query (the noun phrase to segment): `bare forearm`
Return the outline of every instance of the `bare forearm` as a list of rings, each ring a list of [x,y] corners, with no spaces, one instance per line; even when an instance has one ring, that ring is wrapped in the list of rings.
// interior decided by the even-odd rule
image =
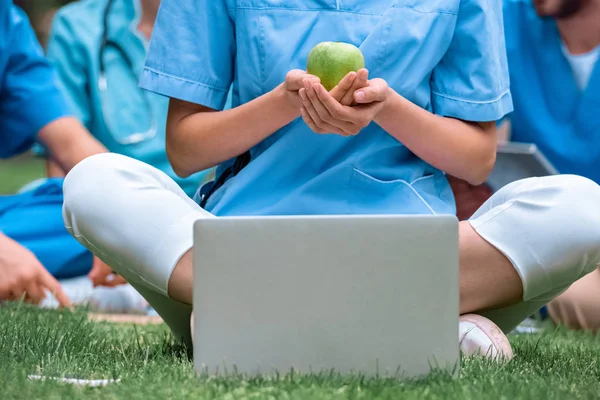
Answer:
[[[74,118],[68,117],[54,121],[43,128],[39,133],[39,138],[47,147],[53,159],[59,164],[63,171],[68,172],[78,163],[89,156],[106,152],[106,148],[91,135],[79,121]]]
[[[495,127],[493,123],[487,124],[485,129],[479,124],[465,122],[455,119],[437,116],[415,105],[392,91],[385,107],[374,121],[402,143],[415,154],[426,162],[447,173],[475,185],[484,182],[491,171],[495,162],[496,146]]]
[[[48,179],[49,178],[59,177],[63,177],[66,175],[65,172],[60,165],[56,162],[50,157],[46,158],[45,166]]]
[[[173,116],[171,110],[167,127],[167,151],[172,165],[178,175],[187,176],[199,171],[215,166],[222,162],[242,154],[266,138],[279,129],[288,124],[300,115],[299,108],[292,106],[288,100],[285,89],[280,86],[274,90],[248,103],[230,110],[219,112],[193,112],[180,118]]]
[[[511,124],[509,120],[508,120],[504,122],[497,128],[497,131],[498,143],[505,143],[510,141],[511,137]]]

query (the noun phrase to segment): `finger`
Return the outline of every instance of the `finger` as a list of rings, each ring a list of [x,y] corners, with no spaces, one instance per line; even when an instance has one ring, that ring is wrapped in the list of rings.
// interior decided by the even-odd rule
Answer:
[[[287,87],[290,90],[297,90],[301,87],[302,83],[302,80],[306,75],[305,71],[299,70],[300,69],[296,69],[288,72],[285,79]]]
[[[19,301],[24,297],[25,293],[23,288],[15,286],[8,290],[7,296],[7,300],[12,301]]]
[[[13,300],[15,297],[15,292],[19,292],[19,288],[20,286],[18,281],[14,280],[0,280],[0,300]]]
[[[352,109],[339,103],[329,95],[322,85],[315,85],[315,92],[320,104],[327,110],[327,113],[333,117],[335,121],[333,125],[337,126],[347,132],[351,132],[355,130],[355,125],[352,116]]]
[[[387,95],[388,87],[386,82],[378,79],[369,82],[369,86],[359,90],[355,92],[354,96],[355,100],[358,104],[365,104],[384,101]]]
[[[345,135],[347,134],[345,133],[323,120],[315,108],[313,104],[308,95],[308,91],[304,89],[301,97],[304,109],[307,111],[308,115],[312,120],[317,128],[317,130],[313,130],[317,133],[337,133]]]
[[[320,129],[316,124],[308,112],[305,107],[301,107],[301,111],[300,109],[301,115],[303,120],[306,124],[313,132],[318,133],[326,133]]]
[[[314,108],[314,107],[308,96],[308,89],[301,89],[299,92],[303,107],[314,124],[318,130],[322,129],[324,121],[322,121],[320,117]]]
[[[296,69],[297,70],[290,70],[286,76],[286,84],[288,90],[296,91],[303,87],[303,81],[308,80],[314,82],[320,82],[319,78],[313,75],[307,74],[305,71]]]
[[[331,95],[336,101],[341,102],[342,98],[346,97],[353,86],[357,73],[352,71],[345,76],[338,84],[338,85],[333,88],[330,93]]]
[[[0,300],[9,300],[11,295],[10,289],[6,288],[4,288],[0,290]]]
[[[309,127],[313,132],[320,134],[338,134],[344,136],[348,136],[350,135],[335,127],[324,122],[320,123],[324,126],[321,127],[317,125],[305,107],[301,107],[301,114],[304,121]]]
[[[101,286],[106,286],[110,283],[111,277],[115,274],[107,273],[103,271],[101,272],[97,272],[93,274],[91,272],[88,276],[94,287]]]
[[[110,287],[114,287],[126,284],[128,283],[122,276],[115,274],[111,274],[107,276],[105,280],[102,284],[102,286]]]
[[[337,110],[341,115],[343,108],[327,91],[321,84],[314,84],[306,93],[321,121],[322,121],[329,126],[333,126],[347,135],[352,131],[353,125],[343,120],[333,116],[329,109],[325,106],[321,100],[321,97],[327,100],[333,110]],[[321,125],[323,129],[326,127]]]
[[[64,292],[61,285],[59,284],[57,280],[45,271],[40,276],[39,283],[45,288],[51,292],[59,303],[60,307],[72,307],[72,303],[68,297]]]
[[[351,89],[347,91],[347,92],[340,102],[343,105],[349,106],[355,104],[354,93],[359,89],[364,88],[368,86],[368,70],[362,69],[357,72],[357,77],[354,81]]]
[[[45,298],[45,294],[42,288],[40,288],[38,284],[35,282],[30,282],[26,287],[26,297],[27,301],[37,305],[38,304]]]
[[[89,271],[88,277],[95,287],[96,286],[100,284],[101,284],[103,280],[104,280],[103,275],[99,270],[99,269],[94,267],[90,272]]]

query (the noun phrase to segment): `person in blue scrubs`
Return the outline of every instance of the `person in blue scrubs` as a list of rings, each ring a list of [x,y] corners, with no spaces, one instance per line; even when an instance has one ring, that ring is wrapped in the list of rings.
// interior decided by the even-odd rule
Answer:
[[[600,183],[600,116],[598,112],[600,101],[600,5],[593,0],[504,0],[504,13],[509,69],[515,109],[506,119],[510,124],[510,141],[535,143],[560,173],[581,175]]]
[[[125,155],[145,162],[163,171],[177,182],[188,195],[192,196],[211,171],[205,170],[186,178],[179,178],[173,171],[166,154],[165,133],[168,99],[140,89],[138,85],[160,0],[90,0],[72,3],[60,9],[55,16],[47,49],[47,57],[53,64],[58,74],[58,84],[75,115],[86,127],[109,151]],[[53,175],[64,176],[63,172],[50,161],[49,168]]]
[[[55,75],[50,65],[45,59],[25,13],[8,0],[0,0],[0,158],[8,158],[27,151],[36,140],[44,143],[62,168],[67,171],[87,157],[104,151],[102,147],[71,114],[62,96],[55,86]],[[92,265],[92,254],[71,237],[64,228],[61,215],[62,199],[62,180],[52,180],[37,189],[18,196],[0,196],[0,300],[16,300],[24,296],[27,301],[38,303],[45,297],[45,291],[54,292],[60,303],[67,306],[70,302],[54,277],[61,277],[61,272],[67,264],[72,272]]]
[[[591,0],[504,0],[504,13],[509,67],[515,110],[505,120],[510,129],[510,140],[536,144],[561,174],[575,173],[600,183],[600,2]],[[600,271],[596,270],[576,283],[547,307],[553,322],[564,324],[572,328],[596,330],[600,329],[600,320],[597,316],[600,306]]]
[[[194,195],[203,181],[208,180],[213,170],[208,169],[184,178],[177,176],[169,163],[166,150],[165,129],[168,106],[168,99],[139,88],[139,80],[145,59],[160,0],[89,0],[72,3],[60,9],[55,15],[47,49],[47,57],[55,67],[58,77],[57,84],[75,115],[85,126],[109,151],[131,157],[154,166],[176,181],[190,197]],[[107,280],[113,277],[111,269],[100,263],[96,263],[89,276],[96,285],[120,285],[121,280]],[[65,172],[49,157],[46,165],[50,176],[64,176]],[[43,155],[44,149],[36,146],[36,152]],[[226,107],[230,107],[231,95]]]
[[[193,225],[199,219],[226,216],[349,214],[455,214],[455,203],[446,173],[475,185],[484,182],[494,165],[496,150],[496,121],[513,111],[505,47],[501,3],[487,0],[342,0],[325,2],[321,0],[198,0],[192,1],[162,0],[141,82],[142,87],[170,98],[166,137],[170,160],[177,174],[184,177],[218,164],[217,179],[204,186],[192,202],[167,175],[134,159],[114,154],[92,156],[72,171],[65,180],[65,226],[80,241],[142,293],[180,339],[190,339],[190,316],[193,293],[192,265]],[[460,342],[462,350],[477,349],[485,351],[492,342],[490,335],[468,335],[494,325],[497,339],[582,275],[589,273],[600,260],[600,216],[593,212],[595,202],[600,202],[600,185],[581,177],[565,176],[510,184],[481,207],[470,221],[460,223],[460,314],[484,313],[486,322],[476,327],[461,319],[460,332],[471,338]],[[316,77],[304,72],[310,49],[322,41],[349,42],[361,48],[367,68],[348,75],[328,92]],[[554,233],[556,224],[574,233],[558,243]],[[233,89],[233,109],[223,110],[230,85]],[[571,199],[583,192],[589,193],[575,208]]]

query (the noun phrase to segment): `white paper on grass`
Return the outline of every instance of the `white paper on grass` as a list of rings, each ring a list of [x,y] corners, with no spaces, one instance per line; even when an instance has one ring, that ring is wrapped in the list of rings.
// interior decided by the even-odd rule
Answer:
[[[86,386],[95,387],[106,386],[112,383],[119,383],[121,379],[102,379],[92,380],[72,378],[48,377],[43,376],[39,375],[29,375],[28,378],[32,380],[44,380],[48,379],[70,384],[81,386]]]

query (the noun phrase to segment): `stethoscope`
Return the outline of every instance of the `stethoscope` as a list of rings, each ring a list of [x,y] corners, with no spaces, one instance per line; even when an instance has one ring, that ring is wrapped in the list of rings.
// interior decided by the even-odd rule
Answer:
[[[133,63],[130,58],[120,45],[108,38],[109,30],[109,16],[114,0],[108,0],[103,15],[103,27],[99,51],[99,69],[98,86],[101,96],[107,92],[108,85],[105,62],[103,57],[107,48],[111,47],[117,51],[125,62],[133,76],[136,82],[139,78],[135,76]],[[146,109],[151,119],[150,129],[145,132],[135,132],[123,137],[114,134],[115,132],[110,128],[109,115],[102,100],[101,101],[102,110],[106,127],[111,136],[120,144],[125,145],[131,145],[140,143],[154,138],[157,134],[157,124],[153,112],[151,104],[148,98],[148,93],[144,90],[140,88]]]

